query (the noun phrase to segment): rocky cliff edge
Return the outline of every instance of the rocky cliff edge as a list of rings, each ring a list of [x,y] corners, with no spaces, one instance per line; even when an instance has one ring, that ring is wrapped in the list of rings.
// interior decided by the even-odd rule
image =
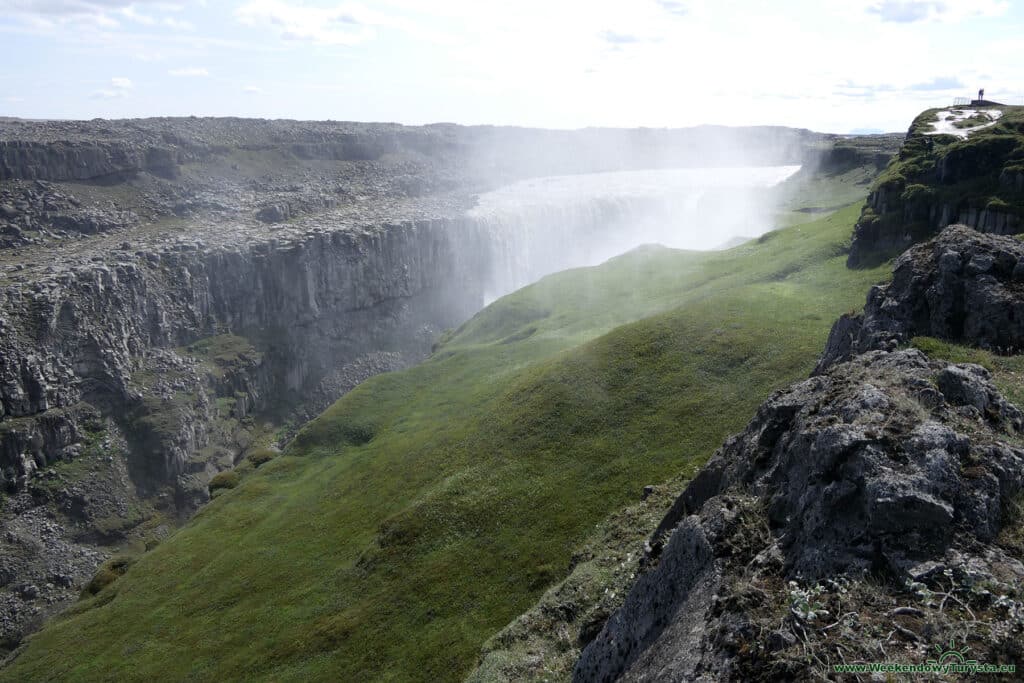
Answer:
[[[1016,312],[1024,299],[1013,275],[1021,252],[1014,241],[955,227],[900,258],[892,285],[873,290],[863,316],[840,319],[816,375],[768,398],[744,432],[730,438],[682,493],[650,542],[643,570],[623,604],[584,651],[574,671],[575,681],[834,680],[844,675],[837,667],[875,662],[917,664],[941,660],[944,651],[970,649],[970,660],[999,667],[1024,663],[1024,448],[1021,412],[999,392],[986,368],[931,359],[918,350],[899,346],[911,334],[937,334],[967,343],[1014,347]]]

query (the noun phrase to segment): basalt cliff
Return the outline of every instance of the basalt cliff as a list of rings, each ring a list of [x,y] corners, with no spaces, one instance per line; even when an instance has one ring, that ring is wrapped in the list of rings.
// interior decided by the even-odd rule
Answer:
[[[1023,229],[1021,207],[1024,202],[1024,115],[1021,107],[997,107],[982,113],[993,120],[976,128],[968,127],[972,119],[956,120],[952,126],[955,135],[935,127],[945,121],[957,119],[961,114],[956,110],[929,109],[915,119],[898,154],[874,183],[855,230],[848,262],[853,267],[892,256],[911,244],[928,238],[949,224],[964,224],[983,232],[1012,235]]]

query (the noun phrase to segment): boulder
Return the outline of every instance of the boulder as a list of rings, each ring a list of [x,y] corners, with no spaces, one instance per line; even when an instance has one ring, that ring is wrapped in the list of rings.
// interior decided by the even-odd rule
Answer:
[[[912,247],[896,260],[891,284],[871,288],[863,314],[842,317],[834,324],[816,372],[868,350],[892,348],[917,336],[927,336],[980,347],[999,353],[1015,353],[1024,350],[1024,289],[1020,285],[1024,275],[1024,243],[1010,237],[981,233],[962,225],[948,227],[931,241]]]

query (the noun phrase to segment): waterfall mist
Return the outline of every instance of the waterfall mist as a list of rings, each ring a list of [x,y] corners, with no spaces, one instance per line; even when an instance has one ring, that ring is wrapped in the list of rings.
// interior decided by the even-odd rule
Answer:
[[[551,273],[573,267],[595,265],[644,244],[658,244],[672,248],[702,250],[721,248],[744,238],[754,238],[772,229],[772,210],[776,197],[769,189],[793,175],[801,168],[797,165],[636,170],[544,177],[516,182],[479,196],[477,205],[468,215],[484,232],[490,248],[491,271],[489,284],[484,294],[486,303]]]

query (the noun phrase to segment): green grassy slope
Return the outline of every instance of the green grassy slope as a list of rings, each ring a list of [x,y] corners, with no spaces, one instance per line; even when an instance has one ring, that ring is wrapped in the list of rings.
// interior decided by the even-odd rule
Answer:
[[[456,680],[473,668],[482,643],[567,573],[573,550],[607,515],[637,499],[641,487],[698,467],[730,432],[740,429],[768,392],[808,374],[838,313],[861,307],[868,286],[886,277],[887,269],[849,271],[843,252],[860,207],[852,206],[823,219],[773,233],[730,251],[702,254],[647,247],[594,268],[563,272],[496,302],[457,331],[420,367],[374,378],[347,395],[303,430],[283,455],[246,474],[238,488],[226,490],[175,536],[138,559],[127,574],[30,639],[22,656],[0,673],[0,681],[63,680]]]

